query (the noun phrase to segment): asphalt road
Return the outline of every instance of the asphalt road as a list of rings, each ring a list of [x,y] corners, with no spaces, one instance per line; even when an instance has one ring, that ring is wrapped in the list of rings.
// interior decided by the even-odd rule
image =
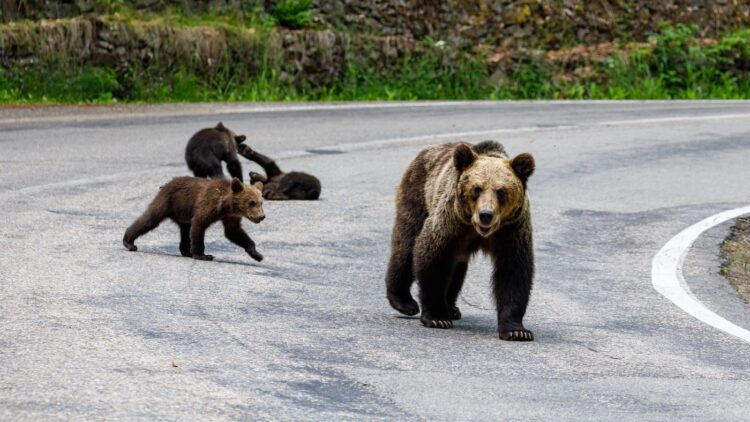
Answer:
[[[651,285],[651,260],[662,245],[682,229],[710,215],[750,203],[750,102],[644,103],[433,103],[389,105],[216,105],[91,109],[0,110],[0,419],[271,419],[526,420],[530,419],[747,420],[750,410],[750,345],[698,321],[658,294]],[[537,173],[529,181],[535,232],[537,277],[525,323],[536,334],[534,343],[500,342],[489,287],[490,264],[481,256],[472,262],[459,304],[465,317],[451,330],[424,329],[417,319],[400,317],[384,299],[384,274],[388,256],[395,187],[409,160],[426,144],[454,140],[500,140],[511,154],[528,151],[536,157]],[[279,158],[282,169],[310,171],[323,181],[320,202],[266,202],[266,221],[244,225],[266,258],[258,264],[224,238],[219,227],[207,231],[206,248],[217,260],[204,263],[179,256],[177,227],[168,222],[138,241],[139,252],[127,252],[120,242],[124,230],[170,177],[188,174],[183,161],[184,145],[191,134],[220,120],[237,132],[247,134],[250,146]],[[745,328],[750,328],[750,310],[718,276],[718,246],[728,225],[722,225],[697,242],[686,262],[686,280],[705,304]]]

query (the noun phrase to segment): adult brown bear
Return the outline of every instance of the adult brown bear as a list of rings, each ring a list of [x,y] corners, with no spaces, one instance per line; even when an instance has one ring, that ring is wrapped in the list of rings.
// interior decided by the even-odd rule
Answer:
[[[522,321],[528,304],[534,270],[531,216],[526,184],[535,167],[534,158],[525,152],[510,160],[501,144],[491,141],[485,141],[473,146],[463,142],[427,147],[411,162],[401,181],[396,194],[396,214],[392,237],[392,250],[386,278],[387,297],[392,307],[405,315],[416,315],[420,308],[411,295],[410,288],[416,275],[420,288],[421,321],[426,327],[449,328],[462,316],[456,302],[464,281],[470,257],[480,249],[492,257],[494,265],[492,281],[497,310],[499,337],[504,340],[533,341],[533,333],[524,327]]]

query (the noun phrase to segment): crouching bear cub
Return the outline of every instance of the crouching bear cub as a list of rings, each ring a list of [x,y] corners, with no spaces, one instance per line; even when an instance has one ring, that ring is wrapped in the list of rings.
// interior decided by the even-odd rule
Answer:
[[[123,238],[123,244],[129,251],[136,251],[135,239],[154,229],[165,219],[169,218],[179,225],[181,237],[179,248],[182,255],[201,260],[212,260],[213,256],[204,254],[204,237],[206,229],[218,220],[223,223],[226,238],[241,247],[255,260],[260,261],[264,258],[256,249],[255,244],[241,226],[242,217],[247,218],[256,224],[261,222],[265,217],[262,206],[263,199],[261,194],[262,184],[258,183],[248,186],[235,177],[231,180],[221,179],[210,180],[190,177],[179,177],[173,179],[162,187],[147,209],[127,230]]]
[[[188,167],[196,177],[205,178],[223,178],[222,161],[226,162],[227,169],[231,176],[243,181],[242,168],[237,153],[238,148],[246,139],[246,135],[238,135],[224,126],[220,121],[216,127],[203,129],[194,134],[189,140],[185,152],[185,157]]]
[[[421,323],[430,328],[451,328],[454,320],[462,318],[456,302],[464,281],[470,256],[481,249],[493,258],[494,270],[492,279],[497,313],[499,337],[504,340],[533,341],[533,333],[525,328],[522,323],[529,299],[534,270],[530,208],[525,185],[535,168],[534,158],[525,152],[510,160],[501,144],[491,141],[484,141],[474,146],[464,143],[443,144],[426,148],[411,162],[397,189],[395,222],[392,234],[392,250],[386,279],[387,297],[393,308],[406,315],[416,315],[420,308],[409,292],[415,276],[420,287]]]

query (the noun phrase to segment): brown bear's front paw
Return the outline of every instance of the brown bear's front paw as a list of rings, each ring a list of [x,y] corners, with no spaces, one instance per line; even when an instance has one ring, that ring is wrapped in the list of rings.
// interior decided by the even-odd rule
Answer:
[[[193,254],[192,257],[197,260],[211,261],[215,258],[211,255],[199,255]]]
[[[533,334],[530,330],[523,329],[512,330],[506,331],[502,331],[499,333],[499,337],[501,340],[514,341],[534,341]]]
[[[254,259],[259,262],[263,260],[263,255],[258,252],[254,250],[247,253]]]
[[[423,313],[420,320],[425,327],[431,328],[448,329],[453,328],[453,323],[450,319],[446,318],[435,318],[427,316]]]
[[[460,309],[456,306],[454,306],[452,310],[450,312],[450,319],[453,320],[459,320],[463,317],[462,316]]]
[[[137,247],[131,242],[123,241],[123,245],[130,251],[135,252],[133,251],[137,251]]]

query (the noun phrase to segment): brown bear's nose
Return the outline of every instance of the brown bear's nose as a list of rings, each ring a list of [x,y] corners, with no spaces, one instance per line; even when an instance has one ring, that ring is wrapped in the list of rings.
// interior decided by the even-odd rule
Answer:
[[[265,215],[263,215],[259,217],[259,221],[263,221],[265,219]]]
[[[492,222],[493,216],[493,212],[483,211],[479,213],[479,219],[482,224],[489,224]]]

